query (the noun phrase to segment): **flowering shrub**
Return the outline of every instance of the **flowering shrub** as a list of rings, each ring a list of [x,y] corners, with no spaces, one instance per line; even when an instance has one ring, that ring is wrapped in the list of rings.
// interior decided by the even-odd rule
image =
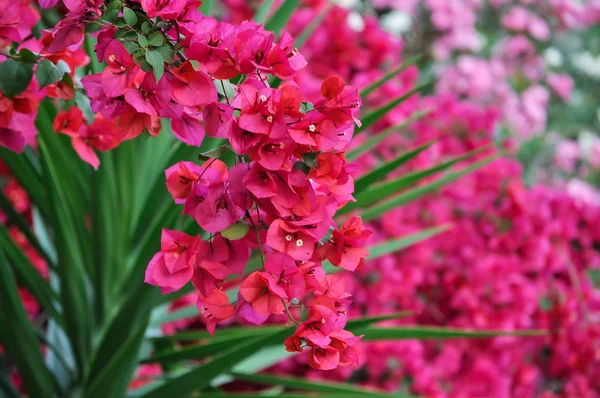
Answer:
[[[565,396],[597,396],[598,348],[596,344],[597,293],[592,276],[598,266],[597,237],[598,194],[594,189],[575,180],[552,188],[538,184],[527,190],[521,180],[522,168],[516,161],[507,159],[495,162],[434,196],[390,212],[369,227],[375,231],[374,241],[446,222],[452,223],[454,230],[398,254],[370,262],[345,283],[355,298],[349,314],[377,314],[404,309],[416,309],[418,315],[410,321],[422,324],[504,329],[543,328],[549,331],[548,337],[525,344],[511,338],[499,338],[485,342],[459,341],[441,345],[417,342],[364,344],[366,363],[356,372],[344,369],[325,375],[305,369],[302,357],[278,366],[272,370],[340,380],[357,377],[367,385],[386,386],[393,391],[405,382],[413,392],[429,396]],[[364,174],[382,159],[390,160],[406,147],[436,139],[434,146],[411,164],[417,169],[496,140],[499,123],[504,123],[515,138],[504,143],[510,147],[527,137],[544,132],[549,92],[541,86],[519,93],[510,81],[530,72],[527,78],[537,85],[546,75],[547,83],[565,101],[572,88],[569,76],[548,73],[534,45],[523,37],[506,40],[530,48],[524,64],[512,58],[510,48],[501,43],[491,62],[459,55],[456,62],[442,68],[434,97],[418,101],[409,101],[387,114],[379,126],[381,130],[397,124],[418,109],[434,109],[426,118],[413,124],[407,134],[386,137],[374,152],[357,159]],[[392,69],[404,44],[378,27],[373,18],[366,17],[358,29],[350,27],[355,15],[336,6],[330,10],[304,49],[309,64],[299,75],[307,80],[331,68],[342,72],[343,78],[361,88],[381,76],[381,66]],[[466,33],[476,40],[475,14],[488,9],[473,7],[478,2],[372,2],[377,7],[396,7],[413,14],[422,8],[430,10],[434,27],[448,34],[434,41],[434,49],[447,49],[433,55],[437,58],[449,58],[454,49],[477,51],[472,40],[463,41]],[[571,142],[560,144],[556,163],[570,175],[580,171],[594,176],[592,136],[588,134],[580,146]],[[415,69],[408,69],[383,86],[364,103],[379,105],[410,90],[418,76]],[[527,20],[522,30],[538,40],[548,40],[534,35],[548,31],[547,21],[522,8],[502,7],[508,30],[519,31],[514,25],[520,15]],[[547,6],[559,16],[559,21],[566,20],[565,6],[571,6],[586,24],[594,24],[594,4],[578,5],[557,1]],[[292,21],[302,26],[321,12],[323,5],[299,9]],[[375,58],[369,58],[369,47],[361,39],[367,37],[379,37]],[[340,28],[352,40],[338,40]],[[311,62],[313,48],[319,62]],[[359,52],[362,57],[345,57]]]
[[[567,195],[540,184],[529,191],[520,180],[522,169],[512,156],[520,143],[545,130],[551,88],[559,101],[569,100],[574,87],[568,75],[546,70],[530,39],[549,41],[548,21],[572,30],[566,5],[554,2],[538,14],[526,6],[492,4],[510,37],[503,38],[482,60],[455,52],[480,50],[476,19],[491,9],[476,2],[372,2],[374,14],[361,16],[323,1],[246,2],[54,0],[0,2],[0,151],[4,163],[0,201],[0,320],[9,327],[1,329],[0,390],[8,396],[121,396],[156,397],[253,389],[249,384],[222,385],[235,380],[305,390],[381,396],[381,390],[405,389],[427,396],[596,396],[597,350],[594,344],[597,293],[587,272],[597,266],[597,192],[577,180],[569,182]],[[404,41],[381,28],[395,7],[412,16],[427,15],[434,33],[431,52],[420,36]],[[579,168],[580,149],[565,143],[555,161],[568,174]],[[272,372],[361,382],[368,388],[255,373],[276,364]],[[408,339],[498,336],[504,337],[475,341],[462,339],[441,344]],[[593,3],[576,12],[587,27],[596,20]],[[515,334],[540,334],[528,329],[545,329],[546,336],[525,339]],[[420,51],[434,59],[419,72]],[[431,196],[421,197],[473,171],[470,175]],[[433,73],[440,77],[435,87],[426,81]],[[502,124],[516,139],[498,133]],[[593,154],[586,155],[586,167],[593,168]],[[498,160],[495,143],[508,158]]]

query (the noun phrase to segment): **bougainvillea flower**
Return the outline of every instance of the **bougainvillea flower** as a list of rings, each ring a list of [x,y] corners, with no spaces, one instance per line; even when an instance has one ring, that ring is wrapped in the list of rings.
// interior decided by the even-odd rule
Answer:
[[[136,64],[131,56],[127,51],[124,45],[120,41],[114,40],[105,47],[105,55],[107,66],[101,74],[101,82],[104,93],[108,98],[113,98],[124,94],[131,85],[141,67]]]
[[[164,255],[164,259],[168,272],[175,272],[181,269],[188,267],[196,261],[196,251],[198,250],[199,242],[199,238],[174,230],[163,229],[161,237],[161,251]]]
[[[57,114],[53,123],[53,128],[56,133],[60,133],[65,134],[69,136],[74,137],[78,136],[81,128],[85,126],[83,113],[78,107],[72,106],[74,107],[70,107],[68,111],[62,111]]]
[[[217,102],[215,102],[205,106],[203,109],[203,116],[204,126],[207,134],[212,137],[224,138],[228,137],[229,124],[233,116],[233,108],[229,105]]]
[[[173,99],[183,106],[194,106],[207,105],[213,103],[217,100],[217,91],[211,78],[204,72],[194,70],[193,66],[187,61],[177,69],[173,70],[174,76],[170,82],[173,90]]]
[[[364,247],[368,238],[371,236],[372,232],[364,229],[361,217],[352,217],[346,221],[338,231],[333,231],[331,239],[325,247],[325,257],[334,265],[350,271],[354,271],[358,267],[364,263],[364,259],[370,254]]]
[[[305,284],[303,275],[298,269],[294,260],[288,255],[281,253],[267,253],[264,267],[266,272],[261,273],[262,278],[267,281],[269,290],[280,298],[290,300],[299,296],[305,290]]]
[[[226,277],[232,273],[229,268],[219,262],[207,260],[202,260],[197,265],[194,270],[192,281],[195,288],[204,296],[208,296],[213,291],[221,286]]]
[[[149,284],[159,286],[164,294],[178,290],[191,280],[193,273],[193,267],[196,261],[196,249],[198,245],[198,239],[178,231],[169,230],[163,229],[161,239],[161,251],[154,256],[150,262],[146,271],[145,282]]]
[[[137,112],[147,114],[153,116],[158,116],[160,111],[165,108],[171,99],[172,93],[171,87],[164,75],[157,84],[154,76],[150,73],[146,73],[141,85],[137,88],[128,88],[125,92],[125,101],[131,105]]]
[[[244,281],[240,287],[240,294],[244,299],[258,313],[264,316],[283,312],[284,306],[280,297],[272,292],[269,288],[269,282],[262,276],[260,272],[256,271],[248,276]]]
[[[308,317],[306,320],[299,325],[295,334],[296,335],[319,347],[326,347],[330,344],[331,340],[329,336],[335,329],[337,317],[334,310],[322,305],[316,305],[313,303],[310,307]]]
[[[338,139],[336,127],[333,122],[320,112],[316,111],[311,111],[304,116],[302,120],[294,124],[289,130],[290,135],[296,143],[309,146],[316,151],[327,151],[334,148]]]
[[[337,368],[339,364],[340,358],[340,352],[336,348],[329,346],[323,348],[318,346],[313,346],[308,355],[308,362],[311,367],[315,369],[324,370],[331,370]]]
[[[200,122],[200,121],[185,113],[183,113],[181,117],[172,120],[172,130],[174,135],[183,142],[189,145],[196,146],[200,146],[204,138],[205,132],[204,126]]]
[[[244,215],[244,210],[237,207],[226,190],[225,184],[212,186],[204,200],[195,207],[194,218],[205,231],[214,233],[222,231],[238,221]]]
[[[164,253],[158,252],[150,261],[146,270],[145,279],[145,283],[160,287],[163,294],[171,293],[180,289],[191,280],[193,273],[192,263],[189,266],[174,272],[169,272],[165,262]]]
[[[309,260],[313,254],[315,239],[301,228],[297,228],[282,220],[279,219],[272,222],[268,230],[266,243],[273,249],[291,256],[294,260],[303,261]]]
[[[182,161],[172,166],[165,170],[167,190],[171,193],[176,203],[181,204],[185,202],[185,200],[190,194],[192,190],[192,185],[198,180],[204,169],[192,162]]]
[[[201,315],[206,323],[208,331],[212,335],[214,335],[216,324],[221,321],[232,317],[235,313],[235,309],[233,305],[229,303],[229,300],[226,294],[220,290],[214,290],[211,294],[205,297],[201,296],[198,297],[197,306]]]

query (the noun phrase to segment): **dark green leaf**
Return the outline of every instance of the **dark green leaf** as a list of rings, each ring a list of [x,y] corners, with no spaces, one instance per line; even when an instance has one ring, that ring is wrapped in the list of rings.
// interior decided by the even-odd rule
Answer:
[[[102,15],[102,19],[108,22],[115,22],[118,17],[119,13],[119,11],[118,9],[110,8],[109,9],[105,11]]]
[[[449,224],[424,229],[418,232],[398,238],[390,240],[386,242],[369,247],[370,254],[367,260],[373,260],[382,256],[399,251],[410,246],[451,229],[451,225]]]
[[[393,69],[389,72],[376,81],[361,90],[360,95],[363,98],[367,97],[371,93],[375,90],[394,77],[400,73],[405,70],[410,66],[414,65],[422,59],[422,55],[417,55],[406,60],[399,66]]]
[[[9,267],[8,260],[0,249],[0,326],[0,341],[4,349],[17,367],[19,374],[23,379],[23,385],[29,396],[42,398],[55,396],[54,389],[55,382],[45,365],[40,346],[23,306],[13,274]]]
[[[200,160],[207,161],[211,159],[217,159],[221,158],[224,154],[232,150],[229,144],[225,144],[217,147],[208,151],[203,152],[199,154],[198,159]]]
[[[372,170],[356,180],[354,193],[357,195],[367,189],[370,185],[383,179],[390,173],[417,156],[435,143],[435,141],[429,141],[409,151],[404,153],[392,160]]]
[[[36,62],[38,57],[31,51],[25,48],[24,48],[20,50],[19,55],[21,62],[32,63]]]
[[[54,261],[48,254],[45,249],[44,249],[31,229],[28,222],[16,211],[10,202],[6,197],[3,192],[0,191],[0,207],[6,214],[11,222],[17,226],[27,239],[33,248],[41,255],[51,268],[55,267]]]
[[[155,32],[154,32],[148,36],[148,45],[152,46],[153,47],[158,47],[162,46],[165,42],[165,38],[161,31],[157,31]]]
[[[300,4],[300,0],[285,0],[265,25],[265,29],[269,30],[274,32],[276,37],[284,29],[288,22],[291,16],[294,11],[298,6]]]
[[[0,157],[3,161],[10,169],[13,176],[18,180],[29,196],[38,208],[44,217],[47,217],[49,212],[47,197],[39,170],[39,167],[33,154],[27,147],[22,154],[17,154],[5,148],[0,147]]]
[[[141,396],[145,398],[161,398],[167,395],[174,396],[184,396],[194,391],[208,386],[214,378],[228,371],[242,360],[257,352],[262,348],[273,343],[277,344],[293,333],[293,328],[288,327],[274,333],[264,334],[262,336],[248,340],[232,347],[215,356],[208,362],[191,369],[178,376],[176,376],[171,379],[156,383],[145,389],[145,393]]]
[[[157,83],[161,78],[164,72],[164,63],[163,58],[161,54],[155,50],[151,50],[146,53],[145,57],[147,62],[152,66],[154,75]]]
[[[241,343],[249,338],[248,336],[229,336],[225,335],[222,339],[217,333],[217,338],[210,339],[204,344],[188,346],[180,349],[174,349],[162,352],[159,352],[151,357],[142,361],[144,363],[152,363],[157,362],[164,363],[192,359],[200,359],[217,354],[237,344]]]
[[[148,42],[147,38],[143,35],[138,33],[137,37],[139,46],[143,48],[145,48],[148,46]]]
[[[423,91],[433,85],[434,82],[428,82],[413,88],[406,93],[391,101],[387,104],[369,113],[361,118],[362,126],[358,129],[358,133],[363,131],[378,121],[389,112],[415,94]]]
[[[413,122],[422,118],[432,111],[430,110],[416,112],[400,124],[390,127],[370,137],[363,143],[357,148],[351,151],[347,152],[346,157],[347,155],[348,160],[353,160],[364,153],[368,152],[374,148],[386,138],[400,130],[404,129],[408,126]]]
[[[383,182],[372,187],[367,190],[360,193],[356,196],[356,202],[351,202],[341,210],[338,214],[344,214],[354,209],[363,208],[389,196],[397,193],[403,189],[416,183],[427,177],[456,165],[458,163],[472,158],[491,148],[487,145],[468,152],[463,155],[458,156],[426,169],[405,174],[395,179]]]
[[[328,393],[358,394],[365,397],[391,397],[388,394],[361,388],[353,384],[337,383],[326,381],[315,381],[302,378],[290,377],[283,377],[278,375],[262,374],[250,374],[246,373],[232,372],[231,374],[235,379],[257,384],[274,385],[279,385],[294,390],[301,390]]]
[[[59,60],[57,65],[46,59],[44,59],[38,63],[36,70],[36,78],[41,88],[60,81],[65,73],[69,73],[70,69],[68,65],[63,61]]]
[[[12,97],[25,91],[31,82],[33,75],[33,63],[19,62],[13,59],[8,59],[1,63],[0,64],[0,88],[7,97]]]
[[[203,0],[202,4],[199,8],[199,10],[203,15],[207,16],[211,15],[214,4],[214,0]]]
[[[446,339],[469,338],[487,338],[503,336],[543,336],[547,332],[543,330],[505,331],[481,330],[465,330],[449,328],[441,328],[421,326],[381,327],[375,327],[371,326],[359,330],[359,334],[364,334],[363,341],[399,340],[404,339]]]
[[[137,23],[137,17],[135,13],[132,9],[128,8],[124,8],[123,11],[123,16],[126,23],[131,26],[135,26]]]
[[[229,227],[222,231],[221,230],[221,235],[225,238],[229,240],[233,240],[233,241],[241,239],[246,236],[249,229],[249,224],[242,222],[237,222]]]
[[[163,58],[164,61],[168,63],[173,62],[174,51],[169,47],[167,46],[163,46],[156,49],[157,52],[160,53]]]
[[[86,362],[91,343],[92,323],[92,314],[88,291],[89,279],[86,273],[86,255],[91,256],[91,247],[89,247],[89,233],[85,227],[82,204],[74,201],[82,202],[81,187],[76,187],[72,180],[63,178],[67,175],[74,175],[79,171],[69,169],[65,162],[65,156],[56,156],[64,150],[65,143],[52,130],[52,119],[55,111],[51,103],[45,102],[39,106],[36,124],[39,130],[38,141],[43,169],[45,173],[44,180],[48,188],[51,211],[51,224],[54,229],[54,245],[57,250],[57,272],[60,283],[61,302],[65,321],[65,331],[70,338],[77,364],[80,368]]]
[[[21,249],[16,244],[10,236],[7,229],[4,225],[0,225],[0,247],[14,266],[14,270],[19,282],[39,303],[47,312],[59,322],[63,322],[57,302],[58,297],[51,288],[48,282],[42,277],[40,273],[30,261]]]
[[[368,221],[378,217],[390,210],[416,199],[425,194],[432,192],[449,183],[456,180],[461,177],[486,165],[500,157],[500,155],[496,154],[475,162],[471,165],[455,172],[450,172],[434,181],[407,191],[364,210],[361,214],[363,220]]]

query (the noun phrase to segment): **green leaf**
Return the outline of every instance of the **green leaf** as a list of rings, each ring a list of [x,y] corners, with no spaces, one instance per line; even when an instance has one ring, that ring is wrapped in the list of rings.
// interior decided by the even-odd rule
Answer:
[[[387,73],[379,79],[361,90],[360,95],[363,98],[367,97],[371,93],[375,90],[394,77],[411,66],[415,64],[421,60],[423,56],[421,55],[417,55],[410,58],[405,61],[400,65]]]
[[[445,185],[455,180],[486,165],[500,157],[500,154],[496,154],[473,163],[473,164],[458,171],[448,173],[442,177],[429,183],[404,192],[396,196],[375,205],[362,211],[361,215],[364,221],[369,221],[378,217],[390,210],[416,199],[425,194],[432,192]]]
[[[0,247],[4,252],[13,265],[18,281],[39,303],[49,314],[59,322],[63,322],[60,313],[60,308],[57,304],[58,298],[56,294],[51,288],[48,282],[42,277],[40,273],[30,261],[24,253],[22,249],[16,245],[4,225],[0,225]]]
[[[269,11],[272,6],[274,2],[274,0],[264,0],[260,5],[256,12],[254,17],[254,21],[259,24],[263,23],[268,15]]]
[[[126,23],[130,26],[135,26],[137,23],[138,19],[135,13],[132,9],[128,8],[124,8],[123,11],[123,16]]]
[[[486,145],[441,163],[426,169],[405,174],[395,179],[383,182],[367,190],[360,193],[356,196],[356,202],[352,202],[339,211],[338,215],[347,213],[352,210],[365,207],[397,193],[403,189],[414,184],[427,177],[456,165],[458,163],[472,158],[486,150],[490,149],[490,145]]]
[[[249,357],[264,347],[275,342],[279,343],[285,338],[289,336],[293,333],[293,328],[288,327],[274,333],[264,334],[262,336],[245,341],[230,348],[213,357],[210,361],[186,371],[182,374],[161,382],[153,383],[141,396],[145,398],[161,398],[165,396],[184,396],[196,390],[209,386],[212,380],[223,373],[228,371],[242,360]]]
[[[390,173],[417,156],[424,151],[433,145],[436,142],[432,140],[425,143],[409,151],[404,153],[392,160],[374,169],[356,180],[354,193],[357,195],[366,190],[370,185],[383,179]]]
[[[274,32],[275,36],[278,36],[280,32],[284,29],[288,22],[291,16],[294,11],[300,4],[300,0],[285,0],[265,25],[265,29],[269,30]]]
[[[35,63],[37,60],[37,56],[31,51],[25,48],[22,48],[19,53],[19,57],[21,62],[30,63]]]
[[[357,134],[363,131],[378,121],[389,112],[415,94],[425,90],[434,84],[434,82],[428,82],[417,86],[410,90],[406,93],[394,99],[385,105],[369,113],[361,118],[362,126],[358,129]]]
[[[82,368],[86,362],[90,351],[92,327],[92,314],[87,287],[90,281],[86,273],[86,254],[92,256],[89,244],[89,233],[85,227],[82,204],[77,205],[75,201],[82,202],[81,193],[82,186],[77,189],[72,180],[63,178],[67,175],[72,175],[78,171],[68,169],[64,156],[56,156],[64,150],[62,141],[52,130],[52,115],[55,111],[50,103],[44,102],[39,106],[36,124],[39,130],[38,141],[42,166],[45,173],[44,180],[48,188],[50,206],[52,210],[50,220],[54,230],[54,245],[57,251],[57,272],[60,283],[60,296],[65,322],[65,330],[71,342],[78,367]]]
[[[38,340],[23,307],[14,276],[9,267],[8,260],[0,249],[0,326],[0,341],[4,349],[16,366],[20,375],[23,379],[23,385],[29,396],[42,398],[55,396],[54,389],[55,382],[44,364],[44,360]]]
[[[386,138],[394,133],[407,127],[413,122],[422,118],[431,112],[431,108],[430,110],[416,112],[404,121],[394,126],[392,126],[370,137],[357,148],[351,151],[347,152],[346,157],[347,155],[348,160],[354,160],[363,154],[373,149]]]
[[[109,323],[99,338],[99,343],[96,348],[85,385],[86,397],[91,396],[95,397],[124,396],[128,386],[128,382],[132,377],[136,367],[138,355],[148,323],[153,304],[160,293],[154,287],[138,282],[123,298],[123,303],[114,309],[116,315]],[[118,382],[113,379],[114,375],[119,375]],[[97,376],[102,374],[102,380]]]
[[[41,255],[48,264],[50,268],[55,268],[54,261],[40,243],[29,226],[29,224],[14,208],[3,192],[0,191],[0,207],[6,214],[11,222],[17,226],[18,228],[24,235],[33,248]]]
[[[139,46],[143,48],[146,48],[148,45],[148,41],[146,37],[142,34],[138,33],[137,37]]]
[[[147,51],[145,56],[146,60],[153,68],[154,75],[157,83],[158,83],[162,76],[164,72],[164,63],[162,55],[156,50]]]
[[[228,144],[224,144],[208,151],[203,152],[198,155],[198,159],[203,161],[207,161],[211,159],[217,159],[221,158],[224,154],[232,150],[231,146]]]
[[[162,55],[164,62],[169,63],[173,62],[174,51],[169,47],[167,46],[161,46],[163,47],[156,48],[156,51]]]
[[[85,397],[90,398],[121,397],[125,396],[128,389],[137,365],[137,357],[145,331],[143,327],[138,332],[129,337],[112,357],[110,362],[97,373],[93,375],[93,382],[88,388]]]
[[[424,229],[416,233],[390,240],[386,242],[369,247],[368,249],[370,253],[368,260],[373,260],[388,254],[396,252],[411,246],[417,243],[444,232],[450,230],[452,226],[449,223],[444,225]]]
[[[199,8],[198,10],[204,15],[207,16],[211,15],[214,4],[214,0],[203,0],[202,4]]]
[[[165,42],[165,38],[162,32],[158,31],[154,32],[148,36],[148,45],[152,46],[153,47],[158,47],[162,46]]]
[[[249,225],[244,222],[237,222],[229,227],[222,231],[221,230],[221,235],[225,238],[229,240],[233,240],[233,241],[241,239],[246,236],[249,229]]]
[[[219,337],[209,340],[204,344],[189,346],[179,349],[173,349],[159,352],[151,357],[142,361],[142,363],[152,363],[156,362],[165,363],[190,359],[200,359],[217,354],[235,345],[243,342],[248,339],[248,336],[242,336],[234,337],[225,335],[223,338]]]
[[[368,317],[364,317],[353,319],[348,320],[346,325],[346,329],[353,332],[365,327],[379,322],[399,319],[407,317],[413,315],[413,312],[409,311],[402,311],[404,312],[399,312],[383,315],[372,316]]]
[[[266,333],[273,333],[281,330],[286,326],[276,325],[263,325],[259,327],[247,326],[236,326],[218,329],[214,339],[220,341],[227,339],[232,339],[249,338],[262,335]],[[405,311],[390,314],[358,318],[348,320],[346,328],[351,331],[382,321],[402,318],[412,315],[412,312]],[[170,335],[152,337],[151,340],[188,341],[193,341],[205,339],[212,339],[207,330],[202,331],[180,332]],[[191,316],[198,316],[198,311],[196,305],[193,305],[183,308],[191,313],[192,308],[195,312]],[[153,322],[153,326],[159,326],[161,322]],[[165,319],[164,322],[170,322],[174,319],[168,320]]]
[[[476,330],[466,330],[450,328],[441,328],[422,326],[381,327],[375,327],[371,326],[362,329],[358,332],[364,334],[363,341],[399,340],[406,339],[446,339],[469,338],[487,338],[505,336],[526,336],[530,337],[543,336],[547,333],[545,330],[504,331],[484,330],[480,331]]]
[[[90,59],[90,63],[86,67],[86,71],[89,73],[94,73],[94,74],[102,72],[103,67],[101,63],[99,62],[94,49],[97,39],[93,37],[88,34],[87,33],[84,42],[84,47],[86,52]],[[96,23],[91,23],[86,26],[95,25],[99,25],[102,29],[102,24]]]
[[[27,147],[22,154],[18,154],[0,146],[0,157],[3,161],[10,169],[12,175],[19,181],[21,186],[25,189],[32,202],[36,204],[43,216],[47,217],[49,213],[49,208],[47,200],[47,194],[45,191],[38,165],[32,152]]]
[[[231,374],[236,380],[240,380],[256,384],[273,385],[279,385],[294,390],[300,390],[329,393],[358,394],[365,397],[390,397],[390,395],[385,393],[370,390],[351,384],[341,383],[337,383],[326,381],[314,381],[302,378],[292,377],[283,377],[278,375],[264,374],[254,374],[235,372],[229,374]]]
[[[70,68],[63,60],[59,60],[57,65],[46,59],[44,59],[38,63],[36,70],[36,78],[41,88],[57,82],[62,79],[64,74],[70,72]]]
[[[332,392],[315,394],[316,393],[284,393],[275,395],[271,392],[267,391],[263,391],[259,393],[224,393],[220,391],[213,391],[211,392],[204,392],[198,397],[205,398],[267,398],[271,397],[284,398],[338,398],[357,397],[361,397],[360,393],[355,394],[347,393],[336,393]],[[393,395],[384,395],[391,398],[415,398],[408,395],[401,395],[395,394]],[[227,375],[227,382],[231,381],[232,377]],[[282,356],[277,362],[285,358]],[[372,397],[374,395],[365,395],[368,397]],[[224,382],[219,384],[225,384]]]
[[[12,97],[25,91],[31,82],[33,75],[33,63],[19,62],[13,59],[8,59],[1,63],[0,64],[0,88],[7,97]]]

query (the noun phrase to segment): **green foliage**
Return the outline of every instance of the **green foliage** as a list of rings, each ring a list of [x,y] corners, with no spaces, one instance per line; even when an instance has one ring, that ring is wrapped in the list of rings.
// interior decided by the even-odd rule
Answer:
[[[48,60],[44,59],[45,60],[40,61],[36,69],[36,78],[41,88],[46,86],[57,82],[61,80],[65,74],[70,72],[70,68],[63,60],[59,60],[57,65]]]
[[[265,24],[265,29],[270,30],[274,32],[277,37],[286,25],[295,9],[299,6],[301,0],[285,0],[268,21]]]
[[[146,61],[151,65],[157,83],[161,78],[164,73],[164,63],[162,55],[158,51],[154,50],[146,51],[145,57]]]
[[[23,62],[13,59],[8,59],[0,64],[0,88],[6,96],[13,97],[25,91],[32,79],[33,75],[33,63],[29,62]]]

